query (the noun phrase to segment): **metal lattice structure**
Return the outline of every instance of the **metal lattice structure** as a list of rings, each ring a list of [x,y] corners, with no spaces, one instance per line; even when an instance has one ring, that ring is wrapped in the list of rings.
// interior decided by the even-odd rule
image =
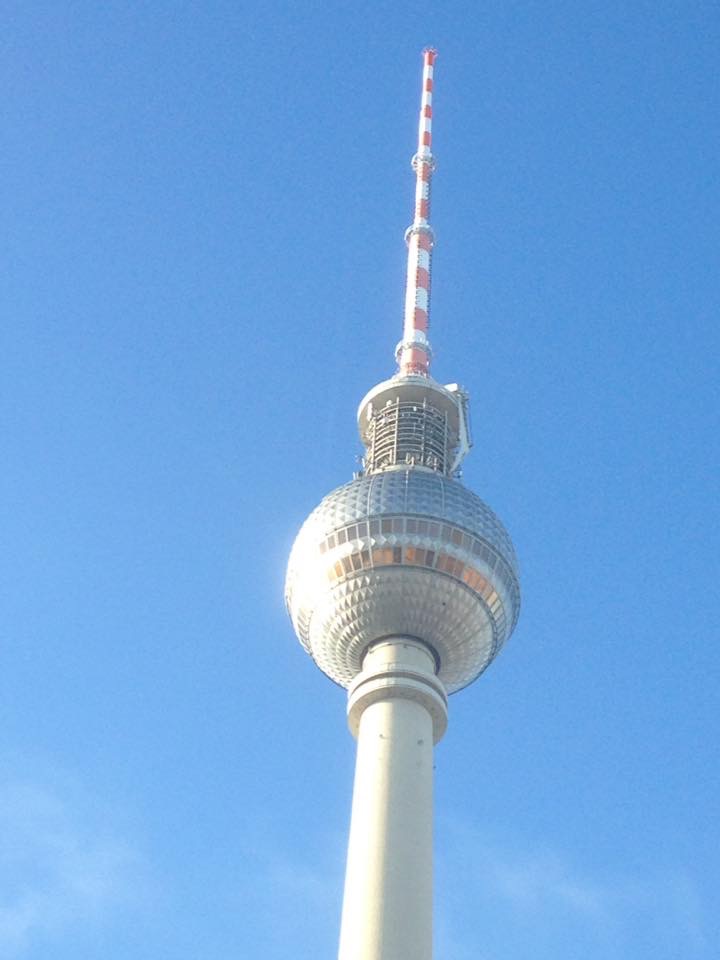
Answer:
[[[413,466],[432,470],[448,476],[457,476],[461,461],[471,446],[467,418],[467,394],[456,385],[442,386],[426,375],[404,376],[400,375],[378,385],[369,392],[361,403],[358,412],[358,425],[362,441],[366,448],[363,464],[365,474],[396,467]]]
[[[423,466],[444,472],[447,460],[448,434],[447,414],[430,406],[425,397],[421,404],[411,401],[403,401],[398,397],[393,401],[388,401],[386,405],[371,421],[369,433],[369,445],[367,453],[367,469],[373,472],[396,465]]]

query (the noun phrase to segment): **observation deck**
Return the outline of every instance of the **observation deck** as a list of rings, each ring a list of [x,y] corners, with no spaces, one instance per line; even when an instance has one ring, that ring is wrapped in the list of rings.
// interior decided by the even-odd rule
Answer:
[[[286,582],[286,602],[299,640],[321,669],[333,680],[346,688],[361,669],[363,655],[372,643],[387,636],[404,636],[420,640],[434,652],[439,677],[449,693],[468,685],[489,665],[513,630],[519,613],[520,598],[516,559],[510,538],[497,517],[482,500],[457,481],[427,466],[395,467],[373,471],[332,491],[307,518],[292,548]]]

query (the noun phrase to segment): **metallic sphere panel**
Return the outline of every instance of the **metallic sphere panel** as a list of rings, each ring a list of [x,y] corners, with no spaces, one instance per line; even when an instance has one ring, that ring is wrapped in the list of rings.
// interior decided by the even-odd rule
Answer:
[[[439,675],[449,693],[466,685],[487,667],[512,631],[519,612],[519,591],[514,550],[505,529],[484,502],[458,482],[424,469],[412,468],[375,473],[347,484],[330,493],[304,523],[291,553],[286,584],[286,602],[300,641],[326,675],[346,687],[360,669],[362,654],[372,641],[390,634],[420,637],[434,648],[440,661]]]

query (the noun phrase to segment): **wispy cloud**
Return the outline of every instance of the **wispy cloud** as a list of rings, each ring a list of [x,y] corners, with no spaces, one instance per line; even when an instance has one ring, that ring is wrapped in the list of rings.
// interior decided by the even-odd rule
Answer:
[[[25,781],[0,781],[0,956],[9,957],[20,956],[36,936],[57,934],[75,924],[86,924],[103,918],[131,899],[144,875],[142,860],[129,842],[89,815],[88,802],[83,803],[82,810],[75,809],[71,801],[45,786]]]
[[[601,884],[574,873],[560,857],[545,853],[532,855],[523,859],[510,859],[497,857],[488,864],[489,871],[488,878],[498,894],[526,910],[539,911],[555,908],[562,908],[601,921],[607,917],[609,906],[608,890]]]
[[[650,869],[642,875],[633,875],[622,868],[597,874],[582,868],[564,851],[541,849],[519,850],[516,843],[501,843],[470,827],[445,823],[442,830],[446,846],[439,849],[439,870],[442,893],[438,898],[442,947],[438,954],[459,959],[472,956],[479,960],[526,956],[528,944],[533,944],[534,957],[583,955],[586,960],[640,955],[699,957],[710,956],[706,924],[707,911],[697,882],[685,867],[659,873]]]
[[[333,833],[317,838],[311,849],[300,842],[281,851],[266,832],[257,830],[255,834],[257,842],[248,847],[243,864],[239,865],[241,873],[237,890],[236,906],[245,919],[245,937],[249,955],[261,955],[267,959],[292,956],[302,943],[302,956],[332,956],[337,947],[343,881],[345,838]]]

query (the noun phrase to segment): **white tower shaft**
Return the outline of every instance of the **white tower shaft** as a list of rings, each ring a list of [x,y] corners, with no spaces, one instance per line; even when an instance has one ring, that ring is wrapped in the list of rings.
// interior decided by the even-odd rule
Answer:
[[[432,825],[433,747],[445,731],[447,719],[447,696],[435,673],[436,661],[428,646],[408,638],[394,638],[374,644],[364,658],[363,669],[349,689],[348,722],[357,739],[357,757],[339,952],[340,960],[432,960]]]

